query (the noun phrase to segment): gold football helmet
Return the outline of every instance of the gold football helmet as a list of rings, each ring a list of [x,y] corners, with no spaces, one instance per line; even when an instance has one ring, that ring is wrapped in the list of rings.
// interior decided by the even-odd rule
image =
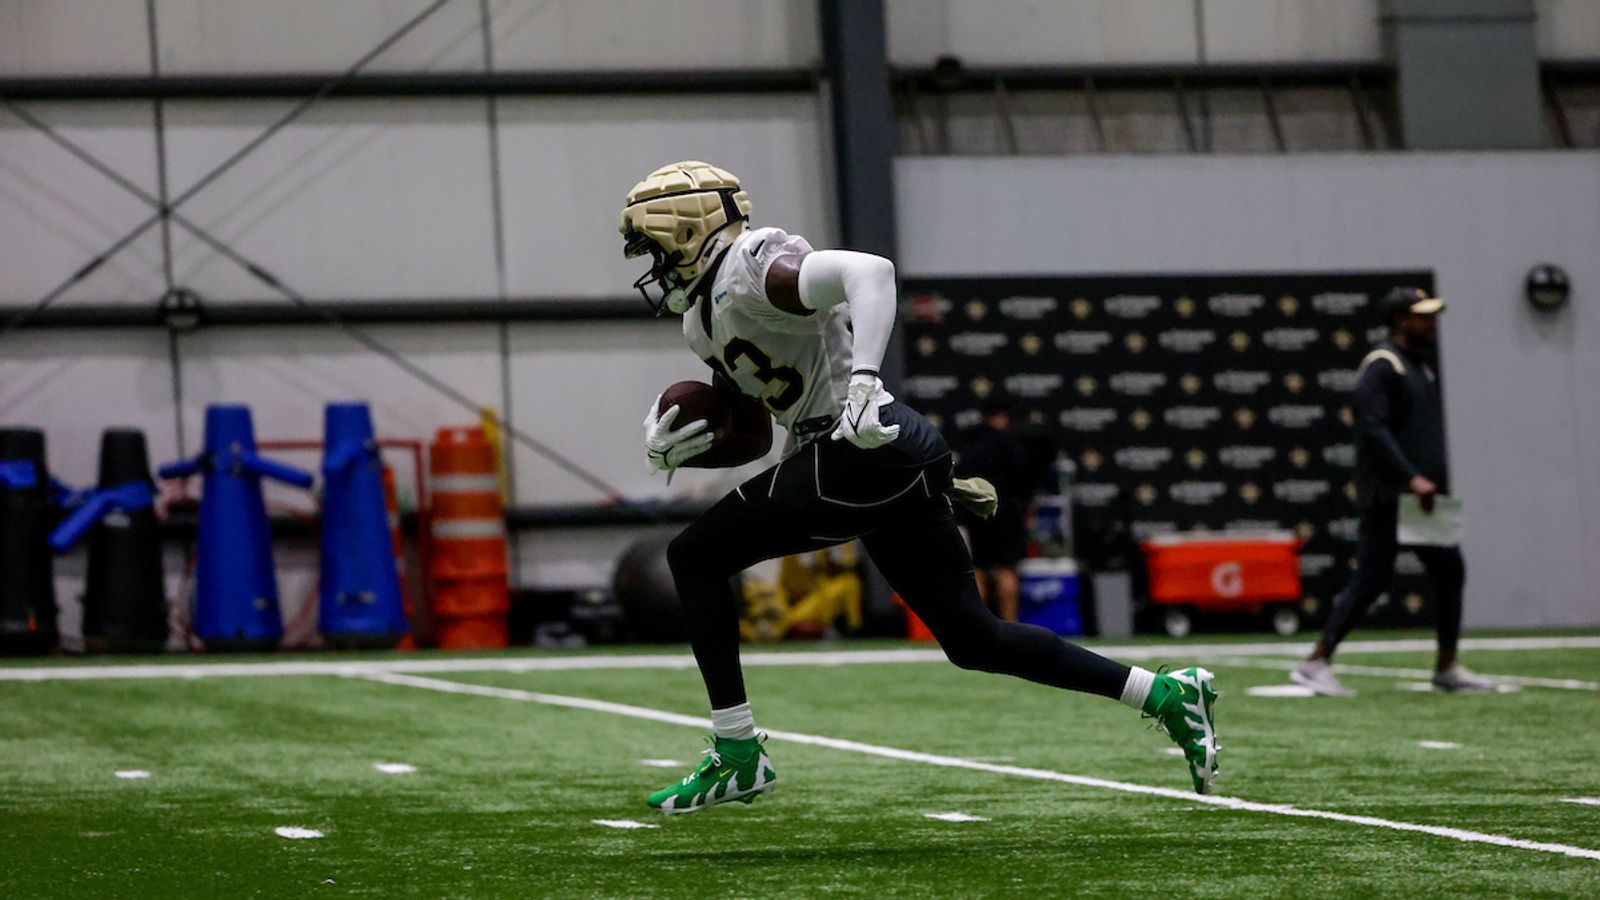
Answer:
[[[736,175],[704,162],[691,160],[674,163],[656,170],[629,190],[618,228],[625,240],[624,253],[627,258],[651,255],[651,268],[633,284],[659,316],[663,308],[682,315],[692,305],[688,294],[719,251],[745,229],[752,206]],[[652,297],[650,288],[659,284],[661,295]]]

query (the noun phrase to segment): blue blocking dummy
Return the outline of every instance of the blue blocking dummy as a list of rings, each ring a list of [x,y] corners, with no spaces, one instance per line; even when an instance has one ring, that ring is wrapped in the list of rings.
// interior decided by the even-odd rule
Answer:
[[[248,407],[221,404],[207,408],[204,449],[198,457],[161,466],[160,475],[164,480],[202,474],[203,480],[196,567],[196,590],[192,628],[209,649],[263,649],[275,646],[283,636],[272,554],[270,528],[260,481],[265,476],[308,490],[314,483],[313,474],[259,457]]]
[[[408,631],[382,487],[382,465],[368,407],[364,403],[331,404],[326,408],[323,473],[324,491],[321,545],[319,628],[326,642],[336,646],[394,646]]]

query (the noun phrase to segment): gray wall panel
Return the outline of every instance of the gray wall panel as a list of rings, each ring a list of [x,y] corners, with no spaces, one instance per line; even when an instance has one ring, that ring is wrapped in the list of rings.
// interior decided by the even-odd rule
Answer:
[[[1449,425],[1456,480],[1468,506],[1469,623],[1478,626],[1600,623],[1600,469],[1594,449],[1600,446],[1600,368],[1593,349],[1600,340],[1600,309],[1593,296],[1600,279],[1600,154],[1552,153],[1263,158],[998,160],[904,159],[898,165],[903,271],[910,275],[965,274],[1324,270],[1427,267],[1436,270],[1440,293],[1453,301],[1443,327]],[[1527,268],[1543,260],[1565,265],[1577,285],[1573,306],[1555,320],[1536,319],[1520,296]]]

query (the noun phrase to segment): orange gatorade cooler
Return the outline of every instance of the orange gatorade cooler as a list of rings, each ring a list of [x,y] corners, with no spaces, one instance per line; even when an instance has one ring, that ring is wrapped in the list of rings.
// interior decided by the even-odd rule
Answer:
[[[1258,613],[1273,608],[1275,630],[1292,634],[1298,627],[1298,615],[1292,606],[1301,596],[1299,553],[1301,542],[1291,531],[1252,531],[1185,533],[1157,536],[1142,543],[1149,574],[1149,598],[1152,603],[1169,607],[1166,623],[1168,633],[1178,637],[1189,633],[1189,612],[1235,612]]]

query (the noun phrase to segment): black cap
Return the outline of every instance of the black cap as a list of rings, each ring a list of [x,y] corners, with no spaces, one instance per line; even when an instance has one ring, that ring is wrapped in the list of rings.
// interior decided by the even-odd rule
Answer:
[[[1400,287],[1392,290],[1379,301],[1378,310],[1381,320],[1386,324],[1392,324],[1401,314],[1412,313],[1432,315],[1441,312],[1445,307],[1445,302],[1419,288],[1407,287]]]

